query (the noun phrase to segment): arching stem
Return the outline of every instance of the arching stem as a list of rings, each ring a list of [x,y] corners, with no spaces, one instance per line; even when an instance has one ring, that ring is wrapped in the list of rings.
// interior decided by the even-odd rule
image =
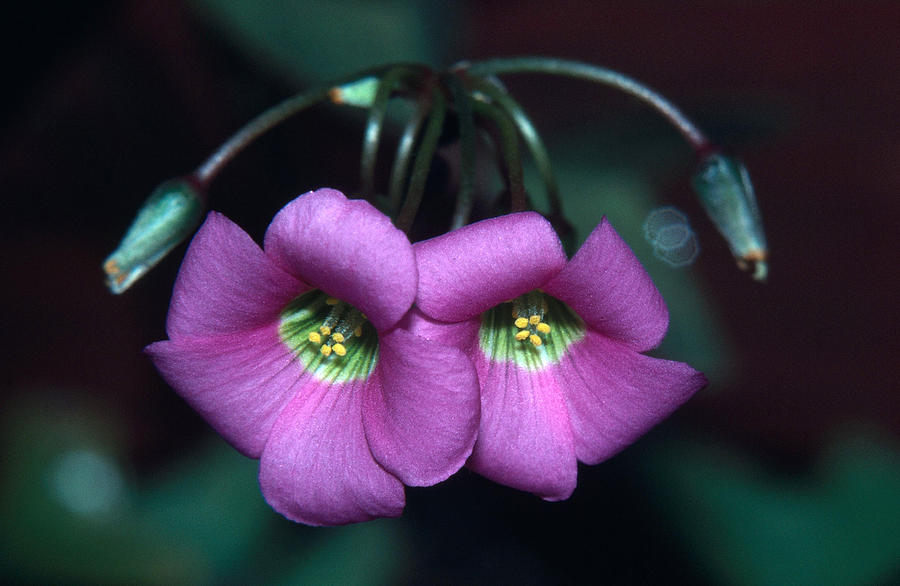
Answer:
[[[510,116],[534,160],[545,187],[549,207],[548,216],[553,217],[562,217],[562,206],[558,187],[552,169],[548,153],[537,131],[528,116],[515,99],[503,89],[490,81],[484,80],[476,83],[477,89],[486,95]]]
[[[651,106],[672,123],[698,153],[706,152],[711,146],[706,136],[673,104],[657,92],[634,79],[616,71],[587,63],[562,59],[535,57],[521,57],[517,58],[494,59],[457,67],[476,75],[484,76],[521,73],[545,73],[587,80],[615,88],[639,99]]]
[[[394,91],[405,81],[413,78],[418,70],[408,66],[402,65],[389,69],[381,79],[373,101],[370,106],[368,118],[364,135],[360,171],[361,191],[364,196],[369,197],[373,194],[375,166],[389,100]]]
[[[390,177],[389,192],[389,208],[392,214],[396,214],[400,208],[403,197],[403,190],[410,163],[413,157],[413,150],[431,106],[432,99],[428,96],[423,96],[417,104],[415,111],[407,122],[397,147]]]
[[[488,119],[495,125],[500,136],[498,145],[506,171],[510,196],[510,204],[511,212],[527,211],[530,207],[524,187],[523,171],[518,143],[519,138],[511,119],[504,111],[493,104],[481,99],[473,100],[475,113]]]
[[[476,130],[473,109],[472,98],[466,91],[462,81],[456,75],[448,74],[443,78],[450,90],[456,107],[459,124],[460,144],[460,180],[459,190],[450,228],[452,230],[467,224],[470,218],[473,205],[475,185],[476,147]]]
[[[316,87],[299,93],[275,105],[253,119],[243,126],[208,157],[189,177],[202,189],[206,190],[218,174],[242,151],[262,135],[298,113],[326,99],[336,86],[374,76],[380,75],[392,66],[381,66],[355,74],[335,83]]]
[[[446,99],[438,84],[433,84],[431,88],[432,107],[413,167],[411,174],[406,198],[400,212],[395,221],[395,225],[405,232],[409,233],[421,203],[432,162],[443,127],[446,114]]]

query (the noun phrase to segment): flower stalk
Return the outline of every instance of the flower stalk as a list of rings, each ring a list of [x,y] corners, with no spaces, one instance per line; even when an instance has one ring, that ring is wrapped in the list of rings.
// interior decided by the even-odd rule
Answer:
[[[423,198],[427,179],[442,131],[447,110],[445,97],[440,87],[432,82],[430,93],[431,112],[425,127],[424,133],[415,158],[404,203],[395,221],[395,225],[400,229],[408,233],[411,228]]]
[[[466,90],[462,82],[456,75],[448,74],[442,78],[449,89],[456,107],[457,116],[459,121],[460,149],[460,182],[455,209],[452,217],[450,229],[454,230],[468,223],[470,219],[474,200],[477,138],[475,120],[473,110],[473,99]]]
[[[477,94],[473,104],[475,113],[494,125],[498,134],[497,146],[501,156],[500,162],[505,169],[510,197],[510,210],[514,212],[528,210],[530,206],[524,186],[524,176],[521,158],[519,152],[519,139],[512,120],[506,112],[489,101],[483,95]]]
[[[374,178],[377,156],[382,134],[389,101],[393,93],[405,83],[413,80],[418,72],[416,68],[408,66],[398,66],[387,71],[380,80],[375,94],[369,109],[369,115],[365,129],[361,159],[361,193],[367,197],[372,195],[374,190]]]
[[[674,125],[695,150],[703,151],[711,145],[704,133],[692,122],[671,102],[656,91],[632,78],[617,71],[587,63],[562,59],[539,57],[520,57],[518,58],[503,58],[487,60],[463,67],[472,75],[486,76],[506,74],[529,73],[538,73],[556,75],[586,80],[612,87],[633,96],[650,105]]]

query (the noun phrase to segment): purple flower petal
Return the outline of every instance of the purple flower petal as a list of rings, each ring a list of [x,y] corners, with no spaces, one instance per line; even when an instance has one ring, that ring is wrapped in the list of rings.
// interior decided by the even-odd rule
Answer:
[[[686,364],[645,356],[589,330],[585,339],[572,345],[568,353],[555,369],[560,386],[564,388],[578,460],[590,464],[596,464],[610,457],[631,443],[669,415],[695,392],[706,384],[706,378]]]
[[[254,328],[276,321],[280,312],[289,300],[306,291],[308,287],[273,263],[243,230],[224,216],[215,212],[211,212],[191,242],[175,283],[167,321],[167,331],[170,337],[201,336],[235,332]]]
[[[363,406],[366,435],[376,460],[407,485],[420,486],[431,485],[446,479],[463,465],[471,453],[478,429],[480,408],[478,381],[473,365],[461,351],[420,337],[403,330],[396,329],[380,337],[379,362],[374,376],[370,377]]]
[[[293,396],[304,374],[301,365],[294,360],[292,351],[279,339],[277,324],[246,332],[206,337],[185,337],[153,343],[145,349],[166,381],[230,443],[247,456],[260,457],[276,418]]]
[[[592,328],[639,351],[649,350],[659,344],[665,334],[668,324],[668,312],[662,297],[643,267],[628,246],[604,218],[561,272],[543,287],[544,291],[565,302]]]
[[[478,342],[480,319],[476,318],[461,322],[453,323],[447,323],[432,319],[420,311],[417,306],[413,306],[398,326],[416,335],[439,343],[447,346],[459,349],[467,354]]]
[[[564,267],[566,258],[559,239],[548,221],[535,212],[522,212],[481,221],[443,235],[414,245],[419,271],[419,286],[416,301],[421,310],[430,317],[449,322],[457,322],[471,318],[496,305],[539,287]]]
[[[482,388],[482,413],[478,439],[468,465],[471,469],[496,482],[536,494],[547,500],[562,500],[568,498],[576,487],[577,467],[575,449],[566,406],[551,370],[528,371],[510,362],[491,362],[477,351],[475,361]]]
[[[279,211],[268,228],[264,241],[265,251],[277,264],[306,283],[350,304],[363,312],[378,330],[389,329],[407,312],[415,297],[417,278],[416,265],[412,248],[405,234],[393,226],[388,218],[365,201],[348,199],[337,190],[321,189],[300,196]]]
[[[362,404],[365,381],[328,385],[307,378],[294,399],[283,411],[276,422],[261,458],[259,481],[264,497],[273,508],[289,519],[312,525],[336,525],[400,515],[405,502],[403,485],[374,460],[367,443],[362,420]]]

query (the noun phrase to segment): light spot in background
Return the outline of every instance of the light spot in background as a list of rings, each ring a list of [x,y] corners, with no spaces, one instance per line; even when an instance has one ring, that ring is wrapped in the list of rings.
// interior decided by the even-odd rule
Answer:
[[[89,516],[110,512],[122,502],[124,491],[124,482],[120,471],[110,459],[94,451],[83,449],[76,449],[63,454],[51,467],[51,493],[62,505],[73,513]]]
[[[666,206],[652,210],[646,218],[643,224],[644,237],[651,246],[656,257],[673,267],[682,267],[690,265],[699,256],[700,248],[695,234],[690,227],[686,216],[671,206]]]

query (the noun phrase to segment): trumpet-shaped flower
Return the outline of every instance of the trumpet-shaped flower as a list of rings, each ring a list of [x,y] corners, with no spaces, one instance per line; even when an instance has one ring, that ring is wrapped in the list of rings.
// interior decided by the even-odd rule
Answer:
[[[409,327],[418,334],[464,350],[476,364],[481,390],[481,420],[478,439],[467,466],[490,479],[555,501],[568,498],[576,486],[577,460],[592,465],[611,457],[667,416],[706,383],[704,376],[685,364],[642,355],[660,342],[668,326],[668,314],[662,297],[630,249],[604,218],[569,262],[551,225],[537,213],[523,212],[483,221],[414,245],[419,271],[418,310],[410,315]]]
[[[168,340],[151,344],[146,350],[163,376],[221,435],[245,455],[260,459],[259,482],[269,504],[289,519],[316,525],[340,524],[400,514],[405,502],[403,485],[429,485],[445,479],[463,465],[473,448],[479,417],[477,377],[469,360],[459,351],[395,327],[413,304],[417,286],[417,269],[410,241],[382,214],[364,201],[349,200],[335,190],[323,189],[298,197],[276,215],[265,234],[263,250],[233,222],[213,211],[191,243],[175,284],[167,322]]]

